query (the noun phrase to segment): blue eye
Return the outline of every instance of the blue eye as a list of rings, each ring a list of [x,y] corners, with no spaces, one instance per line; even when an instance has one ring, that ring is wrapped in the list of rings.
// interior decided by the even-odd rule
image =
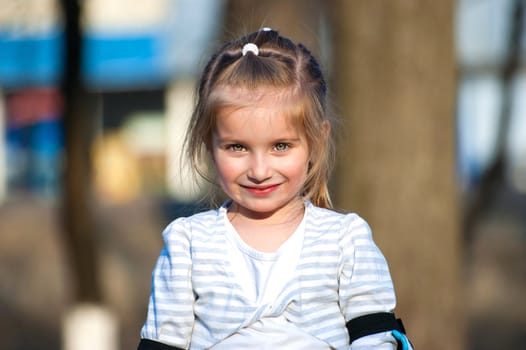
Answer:
[[[242,152],[245,148],[240,144],[233,144],[229,146],[229,150],[230,149],[235,152]]]
[[[286,143],[280,142],[282,143],[277,143],[274,147],[276,151],[282,152],[288,149],[289,147],[290,146]]]

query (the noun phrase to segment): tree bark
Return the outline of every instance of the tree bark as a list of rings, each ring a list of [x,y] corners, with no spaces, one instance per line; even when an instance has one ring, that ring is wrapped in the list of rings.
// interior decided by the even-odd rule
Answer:
[[[336,0],[330,2],[331,17],[334,24],[334,83],[343,129],[338,149],[339,159],[334,184],[335,202],[340,209],[356,211],[370,223],[376,241],[388,259],[398,298],[397,314],[403,318],[416,349],[464,349],[463,295],[460,281],[461,265],[461,250],[460,219],[455,178],[455,129],[454,106],[456,85],[453,32],[454,1],[450,0],[436,1],[409,0],[361,1]]]
[[[65,19],[65,32],[66,36],[64,62],[65,66],[62,87],[64,102],[65,164],[64,175],[63,214],[66,253],[72,264],[72,274],[75,302],[100,302],[102,298],[98,277],[95,236],[95,223],[91,205],[91,173],[90,150],[93,132],[93,119],[95,115],[88,112],[94,108],[94,104],[81,82],[81,35],[80,18],[81,8],[77,0],[62,0],[61,3]]]
[[[245,0],[228,0],[226,9],[225,28],[225,40],[230,40],[264,27],[269,27],[280,32],[283,35],[292,39],[296,42],[301,42],[313,52],[316,56],[320,56],[321,46],[324,44],[320,42],[319,37],[320,25],[323,18],[323,0],[269,0],[265,1]]]

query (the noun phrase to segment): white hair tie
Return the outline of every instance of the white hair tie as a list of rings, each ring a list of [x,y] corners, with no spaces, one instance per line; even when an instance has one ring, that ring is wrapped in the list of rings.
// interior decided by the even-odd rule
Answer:
[[[257,56],[259,54],[259,50],[257,45],[253,43],[248,43],[244,45],[242,49],[242,55],[245,56],[248,52],[252,52],[253,54]]]

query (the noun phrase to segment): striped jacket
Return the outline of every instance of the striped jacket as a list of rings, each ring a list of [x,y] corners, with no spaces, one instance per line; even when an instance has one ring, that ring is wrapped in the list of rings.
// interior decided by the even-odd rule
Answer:
[[[324,341],[335,349],[349,349],[349,338],[345,324],[351,319],[364,314],[386,311],[391,312],[395,306],[395,295],[388,267],[383,255],[374,243],[368,224],[356,214],[341,214],[331,210],[320,208],[306,202],[304,243],[295,277],[288,282],[272,305],[255,305],[243,295],[243,291],[230,268],[226,245],[226,231],[224,207],[177,219],[168,226],[163,233],[165,244],[154,270],[147,319],[141,331],[141,338],[152,340],[186,349],[207,349],[244,327],[261,318],[283,315],[291,322],[313,336]],[[378,334],[378,340],[370,339],[371,345],[384,346],[393,339],[386,334]]]

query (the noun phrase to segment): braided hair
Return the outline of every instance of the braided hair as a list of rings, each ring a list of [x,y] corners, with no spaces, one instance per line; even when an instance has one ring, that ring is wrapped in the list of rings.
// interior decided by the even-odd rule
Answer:
[[[306,47],[280,35],[277,31],[267,28],[262,29],[226,43],[214,53],[204,68],[198,87],[196,104],[189,125],[185,142],[186,152],[189,157],[191,166],[202,176],[213,183],[214,177],[209,161],[212,139],[216,126],[216,116],[219,109],[228,106],[242,106],[248,102],[233,98],[227,91],[234,89],[241,89],[247,91],[275,91],[290,102],[284,105],[284,114],[290,116],[297,127],[302,127],[306,137],[310,155],[308,172],[302,195],[318,206],[328,208],[332,207],[328,187],[328,181],[334,158],[334,143],[330,136],[332,120],[327,110],[327,89],[320,65]]]

